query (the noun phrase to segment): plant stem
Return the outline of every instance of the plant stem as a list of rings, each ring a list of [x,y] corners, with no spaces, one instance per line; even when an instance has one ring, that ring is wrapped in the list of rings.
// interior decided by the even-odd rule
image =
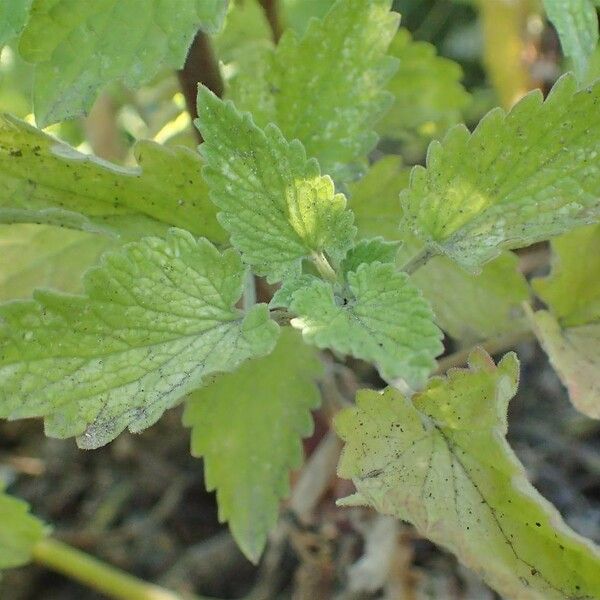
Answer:
[[[114,567],[110,566],[83,552],[52,538],[45,538],[34,546],[32,554],[35,561],[51,569],[69,577],[117,600],[189,600],[180,595],[156,585],[150,584]],[[204,600],[195,596],[193,600]]]
[[[183,69],[177,72],[182,90],[186,100],[186,106],[192,120],[198,118],[197,107],[197,98],[198,84],[201,83],[218,96],[222,96],[224,89],[224,85],[221,75],[218,62],[208,36],[203,31],[198,31],[190,48]],[[200,142],[202,141],[199,131],[193,127]]]
[[[278,0],[259,0],[264,10],[267,19],[271,28],[274,42],[277,44],[283,32],[283,28],[280,19],[280,14]]]
[[[254,274],[250,270],[246,274],[245,284],[244,284],[243,307],[244,311],[250,310],[256,303],[256,287]]]
[[[335,271],[323,253],[319,252],[320,253],[314,253],[312,256],[313,261],[318,271],[322,278],[333,283],[337,283],[337,275]]]
[[[402,271],[403,271],[410,275],[426,264],[429,260],[437,254],[432,248],[424,247],[421,251],[414,256],[402,267]]]
[[[534,340],[535,338],[534,333],[529,329],[524,329],[486,340],[474,346],[449,355],[439,360],[436,372],[439,375],[445,373],[448,369],[465,365],[470,353],[477,347],[483,347],[491,356],[510,349],[520,342]]]

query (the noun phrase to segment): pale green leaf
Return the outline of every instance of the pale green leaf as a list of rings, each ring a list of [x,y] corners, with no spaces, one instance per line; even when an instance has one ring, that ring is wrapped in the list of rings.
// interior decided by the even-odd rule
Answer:
[[[349,195],[349,204],[355,216],[355,223],[361,237],[372,237],[381,236],[390,241],[398,240],[400,235],[399,224],[402,212],[400,206],[399,193],[409,185],[410,169],[403,167],[402,158],[398,156],[389,155],[384,157],[372,165],[363,178],[348,185]]]
[[[0,225],[0,256],[2,256],[2,266],[0,270],[0,301],[29,298],[35,288],[50,288],[66,292],[80,292],[82,288],[82,274],[91,266],[96,263],[103,252],[116,245],[115,241],[109,237],[77,231],[72,231],[50,226],[22,224],[24,225]]]
[[[216,210],[208,198],[208,190],[201,176],[202,163],[197,154],[185,148],[167,148],[151,142],[138,142],[133,151],[139,167],[125,168],[79,152],[20,120],[10,116],[2,116],[0,120],[0,223],[25,222],[44,223],[120,235],[124,240],[135,239],[145,235],[163,234],[171,224],[219,242],[226,241],[226,235],[215,220]]]
[[[581,412],[592,418],[600,419],[600,321],[584,325],[562,328],[556,319],[548,311],[536,311],[533,316],[534,330],[552,365],[568,390],[570,399],[575,407]]]
[[[297,332],[285,327],[273,353],[266,357],[249,361],[233,373],[221,375],[213,384],[193,393],[187,401],[183,424],[192,427],[192,453],[203,457],[207,490],[217,490],[220,521],[229,521],[230,530],[246,556],[254,562],[258,561],[267,540],[267,535],[277,521],[279,501],[289,493],[289,470],[300,466],[302,459],[301,438],[311,434],[313,425],[310,411],[318,406],[320,398],[315,382],[323,370],[316,352],[304,344]]]
[[[417,165],[412,172],[410,189],[402,193],[405,225],[433,250],[446,254],[471,271],[477,272],[482,264],[498,255],[503,248],[517,248],[563,233],[577,226],[593,223],[600,217],[600,109],[600,83],[578,92],[573,76],[565,76],[555,86],[544,103],[539,90],[528,95],[506,115],[500,108],[490,112],[471,135],[462,125],[452,129],[442,143],[433,142],[429,149],[426,169]]]
[[[25,26],[28,16],[30,7],[33,0],[4,0],[0,2],[0,47],[7,42],[18,35]]]
[[[426,390],[409,400],[392,388],[382,394],[372,391],[359,391],[357,407],[341,412],[336,421],[337,429],[346,444],[339,468],[340,476],[353,479],[358,493],[344,502],[367,504],[386,514],[394,515],[415,525],[421,534],[454,552],[463,563],[472,568],[504,597],[524,600],[597,599],[600,588],[600,551],[569,529],[556,511],[530,484],[523,467],[506,442],[508,402],[517,389],[518,363],[515,354],[509,354],[496,367],[485,351],[479,350],[470,355],[470,369],[450,370],[448,379],[436,378],[431,380]]]
[[[356,271],[361,264],[370,264],[375,262],[388,263],[395,263],[398,252],[399,242],[386,242],[382,237],[373,238],[360,240],[354,247],[349,250],[347,255],[341,265],[342,272],[345,273]]]
[[[410,33],[404,29],[400,29],[390,45],[389,54],[399,60],[399,67],[387,88],[395,97],[391,108],[378,124],[377,130],[382,137],[402,140],[413,133],[428,138],[437,137],[449,127],[461,121],[461,114],[470,101],[470,97],[461,84],[462,70],[458,64],[451,60],[438,56],[434,46],[425,42],[413,41]]]
[[[282,18],[286,26],[290,27],[300,35],[304,34],[312,18],[323,19],[327,13],[335,3],[336,0],[311,0],[307,2],[306,0],[281,0],[280,5],[281,6]]]
[[[29,514],[29,507],[26,502],[10,496],[3,491],[0,483],[0,529],[0,569],[7,569],[21,566],[28,563],[31,558],[31,552],[36,543],[47,535],[48,529],[40,520]]]
[[[246,314],[234,307],[241,296],[245,271],[237,254],[232,248],[221,254],[206,240],[196,241],[187,231],[171,230],[167,239],[149,238],[125,246],[121,252],[107,255],[100,267],[87,272],[84,297],[37,291],[33,301],[4,304],[0,309],[0,416],[14,418],[44,416],[47,435],[63,438],[77,435],[80,447],[94,448],[109,442],[127,427],[135,433],[153,424],[165,410],[177,404],[184,395],[201,385],[206,376],[216,372],[232,370],[248,358],[268,353],[274,345],[279,327],[269,319],[266,305],[257,305]]]
[[[209,31],[218,29],[225,12],[227,0],[129,0],[125,1],[105,0],[84,1],[78,0],[34,0],[29,20],[21,37],[20,52],[27,61],[36,64],[36,79],[34,91],[34,104],[37,123],[42,126],[87,112],[101,89],[111,81],[118,79],[131,86],[137,86],[150,80],[162,66],[177,68],[183,66],[189,46],[199,28]]]
[[[257,274],[264,275],[272,282],[300,273],[302,259],[315,254],[325,254],[335,261],[341,260],[352,243],[355,232],[352,213],[346,209],[346,198],[341,194],[335,194],[333,183],[329,177],[320,175],[319,164],[313,159],[307,160],[303,145],[296,140],[289,142],[284,139],[279,129],[272,123],[262,130],[255,125],[248,114],[239,113],[231,102],[223,102],[205,88],[201,88],[199,95],[199,125],[204,141],[200,149],[207,162],[204,172],[214,203],[222,210],[218,220],[231,235],[231,243],[242,252],[244,260],[253,267]]]
[[[526,326],[520,305],[529,298],[528,286],[524,276],[517,269],[517,259],[512,253],[504,252],[496,259],[485,265],[479,275],[472,275],[446,257],[436,256],[413,274],[412,279],[432,305],[438,325],[453,337],[468,343],[498,335]],[[410,233],[397,228],[402,214],[398,195],[407,187],[409,168],[403,168],[400,157],[387,156],[372,166],[363,179],[350,186],[350,205],[354,213],[359,236],[383,236],[389,240],[403,240],[398,259],[398,264],[404,264],[423,247]]]
[[[550,308],[562,325],[567,327],[600,321],[600,224],[573,231],[552,241],[553,259],[552,273],[549,277],[534,279],[532,285],[535,291]]]
[[[317,158],[324,171],[336,178],[347,176],[351,165],[361,162],[376,143],[377,137],[373,129],[375,122],[390,105],[391,97],[384,89],[395,69],[395,60],[384,55],[397,27],[398,15],[390,12],[391,0],[338,0],[322,20],[313,19],[301,38],[290,28],[284,33],[275,51],[264,52],[262,66],[242,74],[228,96],[242,110],[250,111],[259,125],[263,127],[270,122],[277,124],[287,139],[299,139],[305,146],[308,156]]]
[[[299,316],[292,320],[292,325],[301,330],[305,341],[320,348],[331,348],[339,352],[375,363],[382,376],[387,379],[403,377],[414,389],[422,384],[435,365],[434,359],[443,349],[440,339],[441,333],[434,324],[430,307],[410,281],[405,273],[396,272],[393,264],[374,263],[361,265],[356,271],[347,273],[347,286],[341,291],[335,290],[331,283],[317,280],[293,293],[290,311]]]
[[[597,10],[592,0],[542,0],[548,17],[558,31],[563,52],[567,57],[571,58],[578,74],[583,77],[587,70],[588,60],[598,44],[598,21]]]

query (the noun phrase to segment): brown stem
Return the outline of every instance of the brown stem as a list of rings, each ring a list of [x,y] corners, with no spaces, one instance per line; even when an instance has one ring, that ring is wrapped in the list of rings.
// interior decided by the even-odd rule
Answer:
[[[187,109],[193,119],[198,118],[197,107],[197,92],[199,83],[204,85],[219,97],[223,96],[224,86],[217,59],[210,42],[209,36],[202,31],[198,31],[190,48],[183,69],[178,71],[178,76],[182,90],[186,100]],[[200,142],[202,141],[199,131],[194,127],[196,133]]]
[[[280,18],[278,0],[259,0],[264,10],[267,19],[271,28],[274,41],[277,44],[282,34],[283,30]]]

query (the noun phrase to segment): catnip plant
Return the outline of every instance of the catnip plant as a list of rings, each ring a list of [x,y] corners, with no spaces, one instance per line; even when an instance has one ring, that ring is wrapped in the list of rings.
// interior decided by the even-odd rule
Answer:
[[[527,93],[509,109],[494,108],[471,130],[459,122],[471,98],[460,82],[461,68],[403,30],[389,0],[315,0],[303,9],[316,15],[301,27],[267,28],[262,6],[249,0],[227,6],[225,0],[95,0],[7,0],[0,3],[0,43],[13,43],[23,59],[34,66],[33,104],[36,126],[6,113],[0,118],[0,253],[0,416],[7,419],[42,418],[48,437],[75,438],[79,448],[91,450],[110,443],[126,429],[136,434],[155,424],[167,410],[184,403],[183,425],[191,431],[191,453],[203,458],[207,489],[216,490],[220,516],[249,560],[259,561],[289,489],[289,471],[302,465],[302,439],[313,431],[311,412],[320,405],[322,372],[350,356],[375,366],[385,389],[360,388],[355,402],[337,411],[333,426],[344,445],[337,472],[357,490],[337,504],[369,507],[412,524],[420,534],[450,551],[507,599],[600,599],[600,550],[568,527],[555,509],[536,491],[506,440],[508,405],[519,385],[519,358],[510,348],[533,332],[547,352],[575,407],[590,418],[600,418],[600,85],[585,78],[598,38],[597,10],[593,1],[543,2],[575,71],[558,78],[545,98],[539,89]],[[136,89],[165,69],[181,69],[197,31],[212,42],[221,61],[224,90],[198,86],[195,126],[202,141],[197,150],[140,140],[133,146],[134,165],[119,166],[73,148],[42,129],[87,113],[102,90],[116,80]],[[84,581],[115,598],[175,598],[179,596],[112,570],[57,541],[21,500],[0,491],[0,568],[16,567],[34,559]],[[550,275],[527,280],[519,270],[516,250],[549,240],[554,259]],[[425,132],[430,139],[425,165],[407,166],[399,156],[374,152],[379,138],[408,145]],[[55,265],[28,300],[19,298],[27,261]],[[30,231],[31,256],[10,256],[11,243]],[[443,358],[445,334],[473,350]],[[70,235],[78,236],[75,251],[65,248]]]

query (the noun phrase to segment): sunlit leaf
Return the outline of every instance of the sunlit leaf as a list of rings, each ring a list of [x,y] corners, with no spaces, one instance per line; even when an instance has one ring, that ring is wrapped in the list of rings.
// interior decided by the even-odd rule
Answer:
[[[94,448],[109,442],[127,427],[135,433],[153,424],[165,410],[177,404],[185,394],[197,388],[211,373],[233,370],[246,359],[271,352],[277,338],[278,326],[270,320],[265,305],[258,305],[245,313],[234,307],[242,293],[245,271],[237,254],[231,249],[221,254],[206,240],[196,241],[188,232],[172,229],[167,239],[149,238],[125,246],[120,252],[108,255],[100,267],[86,274],[84,296],[72,296],[49,292],[36,292],[33,301],[8,303],[0,307],[0,415],[11,419],[44,416],[47,435],[58,437],[77,436],[80,447]]]
[[[333,182],[329,177],[321,175],[318,163],[313,159],[308,160],[302,144],[296,140],[288,143],[275,125],[270,124],[263,130],[256,126],[248,114],[238,112],[231,102],[223,102],[203,87],[198,96],[199,125],[204,141],[201,151],[207,162],[204,174],[210,188],[212,201],[222,210],[218,220],[231,235],[231,243],[242,252],[244,260],[253,267],[256,273],[264,275],[272,282],[300,273],[302,259],[317,254],[325,254],[335,261],[341,260],[352,243],[355,232],[352,213],[346,209],[346,198],[341,194],[335,194]]]
[[[598,108],[600,97],[600,83],[578,92],[574,77],[565,76],[555,86],[544,103],[540,92],[533,92],[520,101],[507,116],[500,108],[490,112],[480,123],[472,135],[462,125],[452,129],[442,143],[433,142],[428,151],[427,168],[417,166],[412,172],[410,189],[402,193],[405,225],[434,251],[446,254],[469,270],[477,272],[485,262],[497,256],[503,248],[516,248],[558,235],[578,226],[592,223],[600,217],[600,112]]]
[[[496,367],[488,355],[480,349],[470,355],[470,369],[449,371],[448,379],[434,378],[426,389],[409,400],[392,388],[382,394],[372,391],[359,391],[356,408],[345,409],[336,420],[336,427],[346,444],[339,468],[340,476],[353,479],[358,492],[341,503],[348,504],[365,504],[414,524],[421,534],[454,552],[463,563],[472,568],[504,597],[525,600],[553,600],[596,598],[600,587],[600,550],[567,527],[557,512],[530,484],[523,467],[506,442],[508,402],[515,393],[518,379],[518,362],[514,354],[507,355]]]

